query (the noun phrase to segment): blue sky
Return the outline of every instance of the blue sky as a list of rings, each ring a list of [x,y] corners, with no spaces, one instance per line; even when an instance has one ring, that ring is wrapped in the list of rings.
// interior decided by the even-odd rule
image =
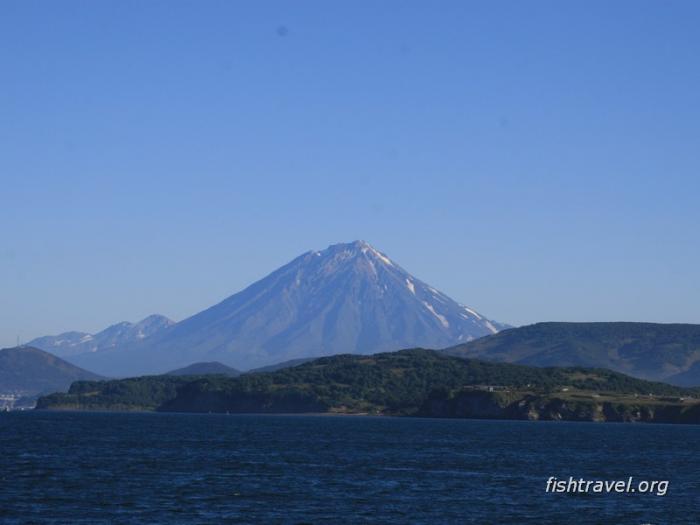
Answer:
[[[700,322],[699,258],[700,192],[700,5],[696,2],[593,1],[579,2],[187,2],[5,1],[0,13],[0,346],[70,329],[90,331],[157,312],[179,320],[230,295],[304,251],[355,239],[365,239],[418,277],[496,320],[517,324],[548,320]]]

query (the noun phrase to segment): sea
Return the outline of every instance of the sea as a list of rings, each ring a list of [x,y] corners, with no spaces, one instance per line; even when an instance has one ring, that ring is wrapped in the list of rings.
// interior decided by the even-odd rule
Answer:
[[[29,411],[0,414],[0,523],[5,524],[426,524],[700,524],[700,426],[637,424],[460,420],[348,416],[166,414],[162,413],[94,413]],[[546,490],[549,479],[628,480],[668,482],[666,493],[557,493]]]

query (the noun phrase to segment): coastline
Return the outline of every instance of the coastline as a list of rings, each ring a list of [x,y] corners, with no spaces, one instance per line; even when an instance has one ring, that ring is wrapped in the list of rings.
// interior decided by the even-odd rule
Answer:
[[[655,425],[687,425],[691,426],[700,425],[700,420],[682,421],[659,420],[653,419],[593,419],[571,418],[532,418],[510,417],[481,417],[475,416],[465,417],[443,416],[424,414],[410,414],[404,415],[380,413],[357,412],[239,412],[195,411],[166,411],[143,409],[95,408],[52,407],[50,408],[36,408],[22,412],[43,412],[113,414],[157,414],[170,415],[174,414],[189,415],[244,416],[263,416],[286,417],[302,416],[326,418],[331,417],[356,418],[423,419],[440,420],[506,421],[517,421],[539,423],[552,423],[565,422],[603,424],[632,424]]]

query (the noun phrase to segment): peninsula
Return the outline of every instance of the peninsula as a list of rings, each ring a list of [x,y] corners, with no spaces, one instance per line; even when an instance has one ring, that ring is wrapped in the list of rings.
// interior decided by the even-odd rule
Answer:
[[[92,410],[141,410],[169,412],[240,413],[322,413],[467,418],[684,423],[700,424],[700,389],[680,387],[638,379],[604,369],[574,367],[564,368],[541,368],[460,358],[430,350],[414,349],[371,355],[343,355],[321,358],[290,368],[269,372],[250,373],[235,377],[220,375],[186,376],[161,375],[106,381],[76,381],[67,392],[40,397],[37,409]]]

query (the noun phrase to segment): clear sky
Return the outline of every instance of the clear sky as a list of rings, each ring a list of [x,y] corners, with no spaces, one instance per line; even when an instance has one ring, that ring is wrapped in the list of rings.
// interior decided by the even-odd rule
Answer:
[[[357,239],[365,239],[419,278],[496,320],[516,324],[548,320],[700,322],[700,2],[691,1],[452,2],[60,1],[3,0],[0,11],[0,346],[67,330],[95,331],[120,320],[137,320],[155,311],[179,320],[232,294],[303,252]]]

